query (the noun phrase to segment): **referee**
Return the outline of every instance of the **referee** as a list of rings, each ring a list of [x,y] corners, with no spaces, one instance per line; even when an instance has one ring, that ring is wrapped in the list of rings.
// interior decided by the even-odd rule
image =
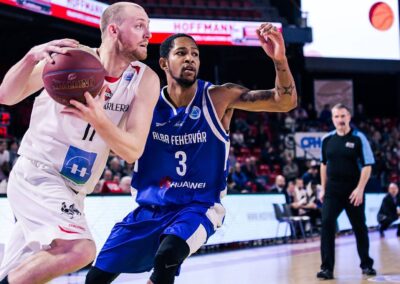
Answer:
[[[374,164],[374,158],[369,144],[363,133],[350,127],[351,114],[348,108],[342,104],[337,104],[332,109],[332,120],[336,129],[325,136],[322,141],[322,150],[320,171],[322,188],[320,198],[323,202],[322,211],[321,256],[322,262],[321,267],[321,271],[317,273],[317,278],[326,279],[333,279],[335,244],[335,237],[336,221],[341,212],[345,210],[355,234],[357,245],[357,249],[361,262],[360,266],[364,275],[376,275],[376,271],[373,268],[373,260],[369,255],[369,245],[368,230],[366,224],[364,198],[364,189],[371,172],[371,165]]]

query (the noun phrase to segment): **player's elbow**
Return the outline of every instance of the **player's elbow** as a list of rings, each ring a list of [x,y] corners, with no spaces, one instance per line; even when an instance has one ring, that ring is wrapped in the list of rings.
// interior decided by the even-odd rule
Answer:
[[[289,112],[297,107],[297,100],[291,100],[286,102],[282,104],[281,105],[281,112]]]
[[[4,92],[0,86],[0,104],[5,105],[12,105],[9,101],[8,99],[7,101],[7,95],[5,91]]]
[[[122,157],[127,163],[131,164],[135,162],[140,158],[144,151],[144,147],[140,147],[133,149],[127,153],[126,154],[124,157]]]
[[[282,103],[283,112],[289,112],[297,107],[298,102],[297,101],[297,95],[295,91],[291,96],[286,97],[286,98]]]
[[[23,99],[19,99],[24,95],[21,95],[16,92],[11,91],[4,87],[4,88],[0,86],[0,104],[3,105],[11,106],[16,104],[20,101]]]

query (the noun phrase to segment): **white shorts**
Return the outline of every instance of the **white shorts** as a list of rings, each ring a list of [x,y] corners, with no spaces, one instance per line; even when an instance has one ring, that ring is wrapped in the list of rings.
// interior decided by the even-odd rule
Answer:
[[[8,272],[22,262],[23,259],[43,249],[48,249],[52,241],[56,239],[72,240],[79,239],[92,239],[86,220],[84,212],[84,194],[78,194],[66,186],[65,182],[56,170],[39,162],[33,161],[21,156],[11,171],[9,179],[7,193],[10,204],[17,221],[14,228],[9,241],[6,245],[4,257],[0,269],[0,280],[7,275]]]

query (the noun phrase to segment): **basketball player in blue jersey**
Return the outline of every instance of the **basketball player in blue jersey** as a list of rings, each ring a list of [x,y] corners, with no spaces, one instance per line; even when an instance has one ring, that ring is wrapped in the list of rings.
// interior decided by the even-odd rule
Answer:
[[[185,258],[197,251],[222,224],[225,211],[219,200],[226,190],[227,159],[229,150],[229,137],[227,133],[233,110],[288,112],[297,105],[297,97],[294,81],[287,62],[282,34],[272,24],[266,23],[261,25],[257,30],[260,42],[267,55],[274,61],[276,70],[276,87],[270,90],[252,90],[230,83],[219,86],[197,79],[200,62],[198,46],[192,37],[185,34],[177,34],[170,37],[161,44],[159,62],[167,77],[167,86],[163,88],[153,116],[153,120],[144,153],[135,165],[132,183],[132,187],[137,189],[137,198],[138,208],[126,216],[122,222],[116,224],[101,251],[94,266],[87,275],[86,284],[110,283],[121,273],[138,273],[154,269],[147,284],[163,284],[173,283]]]
[[[104,94],[94,99],[86,92],[86,105],[73,100],[69,102],[76,108],[67,108],[51,99],[44,89],[35,99],[29,128],[24,136],[19,151],[20,156],[10,174],[7,191],[11,207],[17,220],[10,239],[5,248],[5,253],[0,269],[0,283],[46,283],[57,276],[75,271],[92,262],[96,255],[96,248],[85,217],[83,205],[85,195],[92,191],[103,171],[111,149],[131,164],[143,153],[152,119],[152,111],[157,102],[159,94],[159,79],[155,72],[139,61],[147,58],[147,46],[151,34],[149,30],[149,19],[143,8],[135,3],[119,2],[108,7],[104,12],[101,19],[102,42],[99,48],[91,49],[93,53],[97,53],[110,79],[107,83],[107,99]],[[78,42],[70,39],[60,39],[33,47],[23,58],[8,71],[0,87],[0,104],[13,105],[43,88],[42,71],[46,61],[51,61],[54,54],[63,54],[70,48],[78,48]]]

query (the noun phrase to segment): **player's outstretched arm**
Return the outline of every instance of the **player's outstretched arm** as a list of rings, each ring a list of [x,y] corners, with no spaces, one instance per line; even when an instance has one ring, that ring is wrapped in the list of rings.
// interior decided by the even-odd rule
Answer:
[[[7,72],[0,86],[0,104],[10,105],[14,105],[43,87],[42,74],[43,68],[46,62],[54,62],[50,54],[59,53],[65,53],[66,51],[65,47],[77,47],[79,43],[75,40],[71,39],[62,39],[58,40],[54,40],[47,43],[35,46],[17,63]]]
[[[117,127],[108,117],[103,108],[105,99],[104,94],[104,87],[100,98],[94,98],[87,92],[85,93],[86,105],[72,99],[70,102],[75,108],[66,108],[63,112],[76,116],[90,123],[96,131],[103,139],[111,149],[116,154],[129,163],[135,162],[143,153],[152,120],[153,111],[158,99],[160,92],[160,83],[157,74],[149,68],[146,68],[143,78],[137,88],[135,96],[128,110],[125,130]]]
[[[282,34],[271,23],[264,23],[256,30],[262,47],[266,53],[274,62],[276,71],[275,88],[268,90],[250,90],[242,86],[230,83],[217,87],[212,92],[218,93],[215,100],[221,100],[223,98],[226,109],[240,109],[250,111],[288,112],[297,106],[297,94],[294,80],[289,67],[285,52],[286,52]]]

